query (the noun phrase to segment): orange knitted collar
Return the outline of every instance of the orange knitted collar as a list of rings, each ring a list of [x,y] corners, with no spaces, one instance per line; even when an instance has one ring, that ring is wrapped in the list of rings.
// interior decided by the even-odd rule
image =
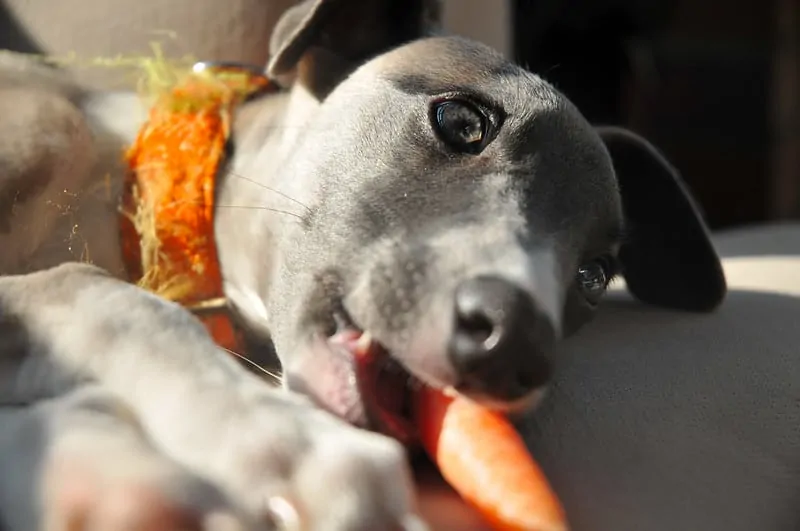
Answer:
[[[141,287],[194,310],[219,345],[236,352],[242,346],[240,333],[235,326],[223,292],[221,271],[216,249],[214,229],[215,185],[218,172],[224,160],[231,129],[232,115],[236,106],[254,95],[278,89],[261,71],[237,65],[198,63],[190,74],[158,97],[149,113],[148,120],[125,155],[128,171],[122,199],[120,226],[123,257],[130,279]]]

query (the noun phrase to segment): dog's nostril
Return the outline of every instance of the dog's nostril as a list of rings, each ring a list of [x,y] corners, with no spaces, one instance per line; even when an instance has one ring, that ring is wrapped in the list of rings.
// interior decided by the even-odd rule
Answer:
[[[467,314],[457,314],[457,318],[456,327],[469,337],[474,343],[483,345],[488,347],[491,339],[495,333],[496,327],[487,315],[479,312],[472,312]]]
[[[487,396],[496,400],[517,400],[546,383],[550,376],[550,352],[554,338],[554,329],[549,318],[541,312],[532,296],[513,283],[496,277],[477,277],[463,282],[457,288],[455,295],[454,327],[449,343],[449,353],[451,361],[459,376],[461,391],[469,394]]]
[[[536,378],[533,372],[527,371],[520,371],[516,376],[515,382],[519,389],[529,390],[536,386]]]

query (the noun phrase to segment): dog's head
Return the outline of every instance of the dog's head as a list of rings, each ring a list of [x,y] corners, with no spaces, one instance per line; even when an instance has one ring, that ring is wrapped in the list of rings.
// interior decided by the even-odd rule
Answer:
[[[528,399],[549,382],[554,341],[585,323],[597,308],[613,276],[621,274],[633,294],[646,303],[694,311],[711,310],[722,301],[726,289],[722,270],[701,218],[673,168],[644,139],[622,129],[594,129],[556,89],[481,44],[458,38],[421,38],[429,1],[305,1],[286,15],[276,31],[273,75],[297,68],[298,81],[322,102],[282,168],[314,198],[307,215],[282,237],[280,260],[269,295],[270,325],[288,385],[318,399],[321,404],[356,422],[369,419],[395,434],[402,426],[402,388],[410,375],[435,385],[452,387],[479,400],[505,407]]]

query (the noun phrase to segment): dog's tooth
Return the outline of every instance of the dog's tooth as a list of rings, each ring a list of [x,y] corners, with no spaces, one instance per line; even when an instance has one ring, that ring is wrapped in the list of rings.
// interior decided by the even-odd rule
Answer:
[[[401,531],[429,531],[430,527],[418,516],[410,516],[405,519],[401,525]]]
[[[460,395],[459,394],[457,390],[452,386],[448,386],[442,389],[442,393],[446,396],[453,398],[454,398]]]
[[[267,502],[267,508],[270,515],[276,528],[282,531],[302,531],[302,524],[300,516],[294,505],[286,498],[280,496],[272,496]]]
[[[355,347],[355,353],[359,355],[364,355],[368,354],[370,349],[373,342],[372,336],[367,332],[363,332],[361,336],[356,340]]]

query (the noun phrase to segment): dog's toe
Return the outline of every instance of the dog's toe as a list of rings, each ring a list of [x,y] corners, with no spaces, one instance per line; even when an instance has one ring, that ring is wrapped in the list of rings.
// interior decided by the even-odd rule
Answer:
[[[152,531],[245,531],[246,528],[239,518],[230,512],[199,507],[191,507],[172,499],[155,485],[133,484],[122,485],[103,497],[102,501],[94,508],[93,529]]]
[[[201,515],[191,509],[174,503],[163,495],[157,486],[133,482],[120,484],[109,488],[102,488],[96,484],[86,484],[85,478],[80,478],[73,475],[65,479],[63,487],[56,495],[58,499],[53,505],[50,517],[53,527],[74,530],[99,529],[120,530],[155,531],[179,529],[189,531],[199,531],[203,528]]]
[[[102,458],[96,461],[80,456],[62,456],[50,466],[45,502],[46,529],[64,531],[104,530],[113,531],[244,531],[252,528],[236,510],[229,506],[221,494],[201,480],[179,470],[169,463],[145,462],[139,455],[117,456],[121,459],[129,458],[128,464],[116,467]]]

